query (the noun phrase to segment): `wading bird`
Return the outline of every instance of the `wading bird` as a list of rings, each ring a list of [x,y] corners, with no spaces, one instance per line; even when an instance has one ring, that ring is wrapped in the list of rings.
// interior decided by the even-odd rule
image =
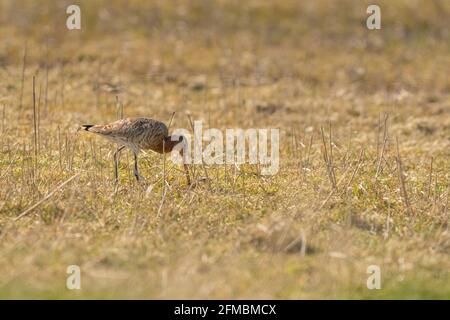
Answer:
[[[141,150],[152,150],[161,154],[170,152],[178,145],[186,142],[186,138],[182,136],[169,136],[167,126],[161,122],[153,119],[143,118],[129,118],[121,119],[106,125],[82,125],[81,127],[86,131],[100,135],[120,145],[114,153],[115,175],[115,181],[118,182],[118,155],[126,146],[134,153],[134,175],[139,182],[140,177],[138,167],[138,155]],[[187,183],[190,184],[190,178],[187,164],[183,161],[184,170],[186,175]],[[184,161],[182,145],[179,151]]]

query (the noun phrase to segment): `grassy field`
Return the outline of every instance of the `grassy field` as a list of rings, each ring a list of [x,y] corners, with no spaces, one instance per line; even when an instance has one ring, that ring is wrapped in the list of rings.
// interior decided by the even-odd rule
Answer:
[[[66,11],[71,1],[0,0],[0,298],[178,298],[371,299],[450,298],[450,203],[450,1],[377,0],[382,12],[382,30],[366,29],[366,8],[373,1],[260,1],[77,1],[81,8],[82,30],[66,30]],[[197,183],[189,188],[180,167],[167,161],[167,193],[163,196],[163,156],[151,153],[141,159],[142,184],[134,181],[132,153],[121,154],[120,184],[114,185],[112,152],[115,146],[103,139],[76,130],[83,123],[108,123],[117,119],[123,109],[124,117],[145,116],[168,122],[175,111],[172,128],[189,128],[188,115],[212,128],[280,128],[280,170],[276,176],[261,176],[257,166],[195,166],[191,169]],[[81,290],[66,289],[67,268],[70,264],[81,267]],[[380,266],[382,289],[370,291],[366,286],[368,265]],[[35,101],[33,109],[33,76],[35,80]]]

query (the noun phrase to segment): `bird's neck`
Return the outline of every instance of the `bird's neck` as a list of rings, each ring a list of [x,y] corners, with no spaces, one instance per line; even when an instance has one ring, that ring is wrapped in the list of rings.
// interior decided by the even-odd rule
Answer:
[[[177,145],[181,143],[182,142],[177,139],[174,141],[172,141],[172,137],[171,136],[167,136],[158,146],[154,151],[158,152],[159,153],[168,153],[172,151],[175,147]]]

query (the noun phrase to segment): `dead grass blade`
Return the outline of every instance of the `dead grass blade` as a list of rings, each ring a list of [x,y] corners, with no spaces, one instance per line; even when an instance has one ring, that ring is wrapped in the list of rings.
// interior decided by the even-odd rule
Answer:
[[[18,216],[13,220],[16,221],[29,214],[30,213],[41,204],[47,200],[51,197],[59,190],[63,188],[64,186],[77,177],[82,173],[80,172],[77,173],[59,185],[45,196],[45,197],[29,208],[24,211]]]
[[[323,127],[321,127],[321,133],[323,145],[323,153],[324,163],[325,161],[328,176],[333,189],[337,192],[337,187],[334,173],[332,163],[332,154],[330,149],[330,155],[328,154],[328,150],[326,141],[324,133]],[[330,142],[330,147],[331,145],[331,140]]]

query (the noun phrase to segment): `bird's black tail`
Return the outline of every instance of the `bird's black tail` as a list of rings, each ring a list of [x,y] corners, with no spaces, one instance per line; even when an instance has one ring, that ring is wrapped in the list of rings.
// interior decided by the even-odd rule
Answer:
[[[95,125],[83,125],[81,126],[84,130],[89,131],[90,128],[94,126]]]

